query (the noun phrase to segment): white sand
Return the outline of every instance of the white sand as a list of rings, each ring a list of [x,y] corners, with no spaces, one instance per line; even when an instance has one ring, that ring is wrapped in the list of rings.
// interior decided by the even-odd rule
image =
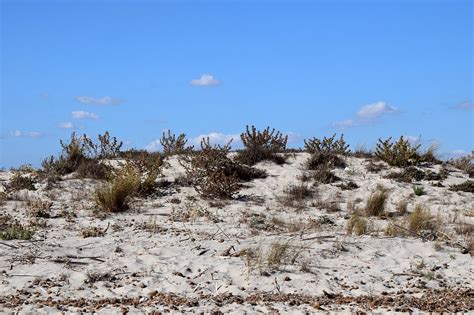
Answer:
[[[269,173],[268,178],[250,181],[238,194],[248,199],[226,201],[222,208],[212,207],[190,187],[175,187],[164,189],[164,196],[135,201],[130,211],[99,218],[93,214],[92,194],[99,181],[68,179],[59,182],[60,187],[47,191],[44,184],[37,184],[38,191],[21,191],[1,206],[0,214],[8,214],[22,222],[30,221],[25,200],[39,198],[53,202],[50,219],[44,219],[48,226],[36,231],[32,241],[3,241],[0,245],[0,297],[16,297],[22,301],[12,308],[0,303],[0,311],[24,314],[31,312],[55,313],[61,309],[43,304],[39,310],[37,300],[63,300],[84,298],[90,302],[106,298],[137,298],[138,306],[124,305],[130,313],[147,313],[153,310],[179,312],[219,310],[235,314],[279,311],[283,313],[317,312],[319,308],[309,304],[295,305],[285,302],[257,303],[225,303],[221,305],[209,297],[230,294],[243,297],[258,293],[321,295],[341,293],[345,296],[393,295],[401,291],[419,297],[428,289],[474,288],[474,258],[462,252],[454,243],[464,244],[465,238],[454,231],[460,222],[474,224],[474,197],[472,193],[450,191],[447,186],[464,182],[469,176],[454,168],[441,187],[432,186],[433,182],[421,181],[427,195],[415,196],[411,184],[395,182],[382,176],[397,169],[390,168],[379,173],[369,173],[365,166],[370,162],[357,158],[347,158],[348,168],[334,170],[343,182],[354,181],[360,188],[342,191],[338,186],[341,182],[318,185],[316,197],[307,200],[305,208],[299,209],[283,206],[280,198],[288,184],[298,183],[297,177],[305,172],[303,165],[310,155],[298,152],[282,167],[266,161],[256,165]],[[369,219],[375,231],[369,235],[347,236],[346,227],[350,214],[347,210],[348,201],[361,200],[355,205],[361,208],[379,184],[390,190],[386,210],[393,213],[401,200],[407,200],[409,213],[418,204],[424,204],[443,222],[442,231],[446,236],[430,241],[415,237],[388,237],[383,235],[388,219]],[[298,252],[295,261],[275,268],[266,267],[265,258],[270,247],[277,242],[290,244],[292,250]],[[164,303],[147,305],[153,291],[176,294],[182,297],[199,300],[199,305],[176,305],[176,309]],[[163,179],[172,180],[185,172],[174,157],[163,172]],[[260,250],[262,261],[250,267],[244,255],[234,255],[248,249]],[[105,228],[110,225],[103,237],[82,238],[81,230],[86,227]],[[350,312],[365,308],[360,305],[344,305],[321,308]],[[96,309],[100,314],[115,313],[121,310],[121,306],[105,305]],[[318,200],[337,203],[341,211],[328,213]],[[289,231],[272,223],[272,219],[282,220],[298,227]],[[86,305],[82,307],[67,306],[63,309],[71,312],[92,309]],[[9,180],[11,172],[0,172],[0,186]],[[106,277],[93,283],[88,282],[88,275]],[[65,212],[77,216],[66,220]],[[261,222],[251,228],[248,223]],[[437,172],[441,166],[434,166],[433,171]],[[321,222],[316,226],[310,222]]]

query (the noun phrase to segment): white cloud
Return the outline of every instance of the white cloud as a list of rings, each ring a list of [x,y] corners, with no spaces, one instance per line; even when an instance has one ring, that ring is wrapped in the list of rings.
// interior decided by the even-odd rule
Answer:
[[[380,101],[375,103],[362,106],[356,113],[356,117],[353,119],[349,119],[335,122],[330,125],[333,128],[338,129],[342,129],[360,126],[375,123],[376,119],[385,114],[390,114],[398,112],[398,109],[394,107],[387,105],[384,101]]]
[[[189,82],[191,85],[196,86],[215,86],[220,84],[220,81],[214,78],[214,76],[210,74],[204,74],[198,79],[194,79]]]
[[[202,139],[205,138],[209,138],[209,141],[211,145],[224,145],[228,143],[232,140],[231,147],[240,146],[241,144],[240,134],[225,134],[217,132],[212,132],[208,134],[203,134],[193,138],[190,140],[193,145],[198,146],[200,145]]]
[[[453,106],[452,107],[452,108],[462,110],[473,110],[474,108],[474,104],[471,102],[462,102],[464,103],[457,104]]]
[[[73,129],[74,127],[73,123],[71,122],[62,122],[58,124],[58,128],[63,129]]]
[[[121,103],[122,101],[118,99],[110,97],[111,96],[105,96],[100,98],[96,98],[88,96],[78,96],[77,95],[76,100],[80,102],[80,103],[92,105],[115,105]]]
[[[16,137],[27,137],[36,138],[42,136],[43,134],[39,132],[32,131],[28,132],[24,132],[19,130],[15,130],[10,132],[11,136]]]
[[[364,119],[371,119],[376,118],[384,114],[387,114],[396,112],[397,110],[396,108],[388,105],[384,102],[380,101],[375,103],[366,105],[361,108],[357,111],[357,116]]]
[[[155,139],[147,145],[145,147],[146,150],[151,151],[157,151],[161,149],[162,147],[160,141],[160,139]]]
[[[99,118],[99,116],[97,114],[85,111],[73,111],[72,114],[73,118],[78,119],[94,119],[94,120]]]

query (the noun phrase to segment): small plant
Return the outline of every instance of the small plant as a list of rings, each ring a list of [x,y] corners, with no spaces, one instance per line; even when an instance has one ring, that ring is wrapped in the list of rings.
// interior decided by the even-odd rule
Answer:
[[[313,172],[312,177],[317,183],[328,184],[339,181],[341,179],[333,173],[330,169],[324,166],[320,166],[318,169]]]
[[[140,185],[140,176],[138,170],[132,167],[123,167],[109,184],[96,190],[95,195],[95,202],[100,209],[106,212],[120,212],[128,210],[131,198],[136,194]]]
[[[294,265],[297,259],[300,254],[300,250],[296,248],[288,242],[281,243],[277,242],[272,244],[267,254],[267,266],[273,269],[280,269],[281,265],[284,264],[290,265]]]
[[[170,130],[168,130],[166,135],[164,131],[160,140],[160,144],[162,145],[164,155],[169,156],[169,155],[185,153],[193,150],[193,146],[185,147],[188,141],[185,134],[180,134],[177,138],[175,134],[172,134]]]
[[[289,185],[284,191],[285,196],[281,198],[282,203],[286,206],[292,207],[299,208],[303,207],[305,199],[311,198],[314,193],[307,185],[302,183],[297,185]]]
[[[375,155],[380,159],[386,162],[392,166],[404,167],[417,164],[420,160],[420,157],[418,153],[419,145],[412,146],[409,141],[405,139],[402,135],[397,142],[393,143],[391,137],[383,141],[379,138],[379,142],[376,146],[376,150]]]
[[[402,216],[406,214],[407,213],[407,209],[408,203],[404,200],[402,200],[397,204],[396,211],[399,216]]]
[[[285,160],[283,157],[278,155],[277,153],[284,151],[286,148],[288,136],[282,134],[274,129],[270,130],[270,126],[262,131],[257,130],[255,126],[247,127],[245,132],[240,135],[241,139],[245,148],[237,155],[237,160],[244,164],[252,166],[261,161],[268,160],[274,161],[278,164],[283,164]]]
[[[461,170],[462,170],[468,174],[470,178],[474,177],[474,162],[473,164],[474,158],[474,150],[472,153],[466,156],[454,159],[449,160],[448,163]]]
[[[29,240],[33,237],[34,231],[28,228],[21,225],[16,225],[8,228],[2,231],[0,231],[0,239],[5,240]]]
[[[52,206],[52,203],[48,201],[43,201],[39,199],[34,200],[28,201],[27,206],[28,206],[29,214],[31,217],[38,218],[50,218],[50,210]]]
[[[455,185],[451,185],[449,189],[453,191],[460,191],[474,193],[474,181],[472,180],[466,180],[466,181],[460,184]]]
[[[421,205],[417,205],[412,213],[408,216],[408,228],[411,232],[418,233],[425,230],[433,231],[433,232],[437,230],[438,225],[435,219],[426,208]]]
[[[102,237],[105,235],[105,231],[104,230],[97,227],[86,227],[81,230],[81,235],[83,238],[96,237]]]
[[[22,176],[20,172],[15,172],[15,173],[12,177],[9,182],[6,186],[6,191],[17,191],[25,189],[28,190],[36,190],[35,185],[34,187],[35,181],[30,177],[26,176]]]
[[[339,139],[335,141],[336,133],[332,137],[328,138],[324,137],[323,140],[318,139],[314,138],[308,140],[304,140],[305,146],[305,150],[311,154],[324,152],[325,153],[330,153],[335,154],[346,155],[350,153],[349,147],[346,143],[343,137],[343,133]]]
[[[351,216],[351,217],[347,224],[346,230],[348,235],[352,235],[353,234],[358,235],[362,235],[367,234],[369,230],[367,220],[364,218],[355,213]]]
[[[421,196],[425,194],[424,187],[422,186],[413,186],[413,190],[416,196]]]
[[[383,215],[385,210],[385,206],[388,196],[387,191],[384,189],[379,188],[379,189],[371,194],[367,201],[365,211],[368,216],[381,216]]]

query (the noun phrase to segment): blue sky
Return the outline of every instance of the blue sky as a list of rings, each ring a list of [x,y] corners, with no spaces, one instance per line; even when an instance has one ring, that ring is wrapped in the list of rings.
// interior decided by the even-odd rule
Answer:
[[[177,133],[184,132],[192,139],[209,134],[219,143],[241,133],[248,123],[262,128],[268,125],[290,134],[291,146],[300,146],[304,138],[328,136],[335,132],[343,132],[352,147],[362,143],[371,148],[379,137],[398,136],[422,137],[423,142],[437,141],[442,154],[457,154],[474,150],[473,71],[473,1],[450,0],[390,1],[113,1],[40,1],[2,0],[1,5],[1,97],[0,166],[7,167],[28,163],[38,165],[45,156],[60,153],[59,139],[68,139],[72,131],[94,136],[107,130],[125,142],[127,147],[157,149],[156,140],[167,127]]]

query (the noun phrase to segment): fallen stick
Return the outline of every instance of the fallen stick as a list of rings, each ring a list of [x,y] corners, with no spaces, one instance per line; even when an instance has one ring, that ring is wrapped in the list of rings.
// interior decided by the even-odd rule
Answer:
[[[0,242],[0,244],[1,244],[8,247],[15,249],[19,249],[17,248],[19,247],[12,245],[2,242]]]

